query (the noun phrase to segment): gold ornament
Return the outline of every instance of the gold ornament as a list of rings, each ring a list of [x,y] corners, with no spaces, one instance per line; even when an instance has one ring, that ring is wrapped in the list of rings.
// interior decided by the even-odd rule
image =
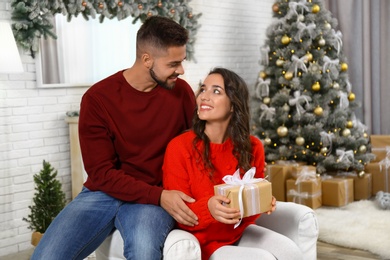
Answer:
[[[291,80],[293,77],[293,73],[291,72],[286,72],[284,76],[286,80]]]
[[[265,79],[267,75],[264,71],[261,71],[260,73],[260,77],[263,79]]]
[[[278,3],[275,3],[272,7],[273,12],[277,13],[278,11],[279,13],[279,7]]]
[[[295,140],[296,144],[300,146],[301,146],[305,143],[305,139],[302,137],[297,137]]]
[[[352,128],[353,127],[353,123],[350,119],[348,122],[347,120],[346,127],[348,128]]]
[[[347,137],[351,135],[351,133],[350,129],[347,128],[343,130],[342,135],[345,137]]]
[[[348,64],[346,63],[342,63],[341,66],[341,71],[347,71],[348,69]]]
[[[348,100],[350,101],[354,101],[355,99],[355,94],[351,92],[348,96]]]
[[[358,174],[359,179],[360,178],[363,178],[365,174],[365,171],[360,171]]]
[[[266,145],[270,145],[271,143],[271,139],[268,137],[267,136],[264,140],[264,142]]]
[[[299,14],[297,18],[299,20],[297,21],[303,22],[305,19],[304,15],[300,14]]]
[[[318,42],[319,46],[324,46],[326,43],[325,39],[324,39],[321,37]]]
[[[312,54],[308,52],[306,55],[307,60],[305,61],[312,61],[313,59],[313,55]]]
[[[82,3],[82,7],[83,5],[84,7],[88,5],[87,4],[84,0]]]
[[[280,137],[284,137],[287,136],[288,132],[288,131],[287,127],[283,126],[280,126],[279,128],[278,126],[277,133]]]
[[[285,35],[281,38],[281,42],[286,45],[290,43],[291,40],[290,37],[289,37],[286,35]]]
[[[284,62],[284,60],[280,59],[279,58],[276,62],[276,65],[280,67],[283,66]]]
[[[316,4],[315,3],[312,7],[312,13],[318,13],[320,10],[320,6]]]
[[[333,84],[333,88],[335,89],[339,89],[340,87],[340,85],[336,82],[334,83]]]
[[[323,108],[319,106],[314,109],[314,114],[318,116],[322,116],[323,114]]]
[[[359,152],[362,153],[366,153],[367,151],[367,147],[365,145],[361,145],[359,148]]]
[[[142,4],[138,4],[138,9],[141,10],[143,9],[143,5]]]
[[[189,12],[187,16],[190,20],[193,16],[192,12]]]
[[[331,24],[327,22],[326,21],[324,25],[325,29],[329,30],[330,28],[331,30]]]
[[[268,105],[269,104],[270,104],[271,99],[268,97],[264,97],[262,101],[263,103]]]
[[[175,9],[171,9],[170,12],[173,14],[176,12]]]
[[[363,135],[364,138],[368,138],[368,134],[365,132]]]
[[[98,7],[101,9],[104,7],[103,3],[99,3]]]
[[[286,103],[283,105],[283,109],[285,112],[289,112],[290,110],[290,106]]]
[[[320,151],[322,154],[326,154],[328,152],[328,148],[326,147],[322,147]]]
[[[321,89],[320,83],[319,82],[315,82],[312,86],[312,90],[317,92],[318,91]]]
[[[161,8],[163,5],[161,1],[159,1],[157,5],[157,6]]]

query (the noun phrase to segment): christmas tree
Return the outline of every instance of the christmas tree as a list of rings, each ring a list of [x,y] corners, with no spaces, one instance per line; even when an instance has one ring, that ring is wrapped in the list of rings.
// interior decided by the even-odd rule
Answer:
[[[305,162],[316,167],[319,174],[334,174],[340,171],[352,171],[360,175],[364,174],[364,165],[373,159],[373,155],[369,153],[369,139],[366,126],[356,118],[353,109],[361,105],[356,101],[348,75],[348,66],[347,59],[343,53],[342,32],[336,31],[337,21],[328,10],[324,9],[322,2],[318,0],[280,0],[275,2],[272,8],[275,21],[267,29],[267,37],[264,45],[261,49],[262,55],[262,68],[260,72],[253,99],[253,131],[264,143],[267,163],[274,163],[279,160],[291,160]]]
[[[35,189],[36,191],[34,195],[33,201],[33,205],[28,207],[31,211],[27,218],[23,218],[23,220],[29,223],[29,229],[40,232],[40,233],[44,233],[52,221],[65,206],[66,202],[65,199],[65,195],[61,188],[63,187],[60,182],[56,179],[57,171],[47,162],[43,160],[43,169],[39,173],[34,175]]]

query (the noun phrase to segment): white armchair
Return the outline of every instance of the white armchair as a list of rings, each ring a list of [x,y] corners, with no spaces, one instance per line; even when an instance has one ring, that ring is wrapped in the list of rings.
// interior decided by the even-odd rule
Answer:
[[[317,219],[313,210],[308,207],[290,202],[277,202],[277,210],[270,215],[264,214],[257,220],[256,224],[284,235],[289,238],[295,243],[302,253],[304,260],[315,260],[317,257],[317,247],[316,247],[319,229]],[[164,260],[201,260],[201,253],[199,243],[195,237],[191,234],[181,230],[175,229],[169,233],[164,245],[163,254]],[[113,234],[108,237],[96,251],[96,260],[120,260],[125,259],[123,255],[123,241],[118,230],[116,230]],[[260,254],[258,259],[262,259]]]

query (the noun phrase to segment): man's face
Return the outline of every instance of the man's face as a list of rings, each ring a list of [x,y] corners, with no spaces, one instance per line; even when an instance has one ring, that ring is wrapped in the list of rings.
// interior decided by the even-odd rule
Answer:
[[[149,68],[150,75],[155,82],[162,87],[168,89],[173,89],[177,80],[178,76],[184,74],[183,62],[186,56],[186,46],[181,46],[179,47],[171,47],[167,49],[166,53],[157,57],[153,59],[153,63],[150,69]]]

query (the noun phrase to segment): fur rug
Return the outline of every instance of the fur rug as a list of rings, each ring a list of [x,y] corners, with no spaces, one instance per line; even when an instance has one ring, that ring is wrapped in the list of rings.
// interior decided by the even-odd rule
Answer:
[[[350,248],[365,250],[377,255],[384,259],[390,259],[390,210],[383,210],[374,201],[368,200],[363,200],[351,203],[344,207],[336,208],[323,206],[315,210],[319,224],[319,240],[327,243]]]

